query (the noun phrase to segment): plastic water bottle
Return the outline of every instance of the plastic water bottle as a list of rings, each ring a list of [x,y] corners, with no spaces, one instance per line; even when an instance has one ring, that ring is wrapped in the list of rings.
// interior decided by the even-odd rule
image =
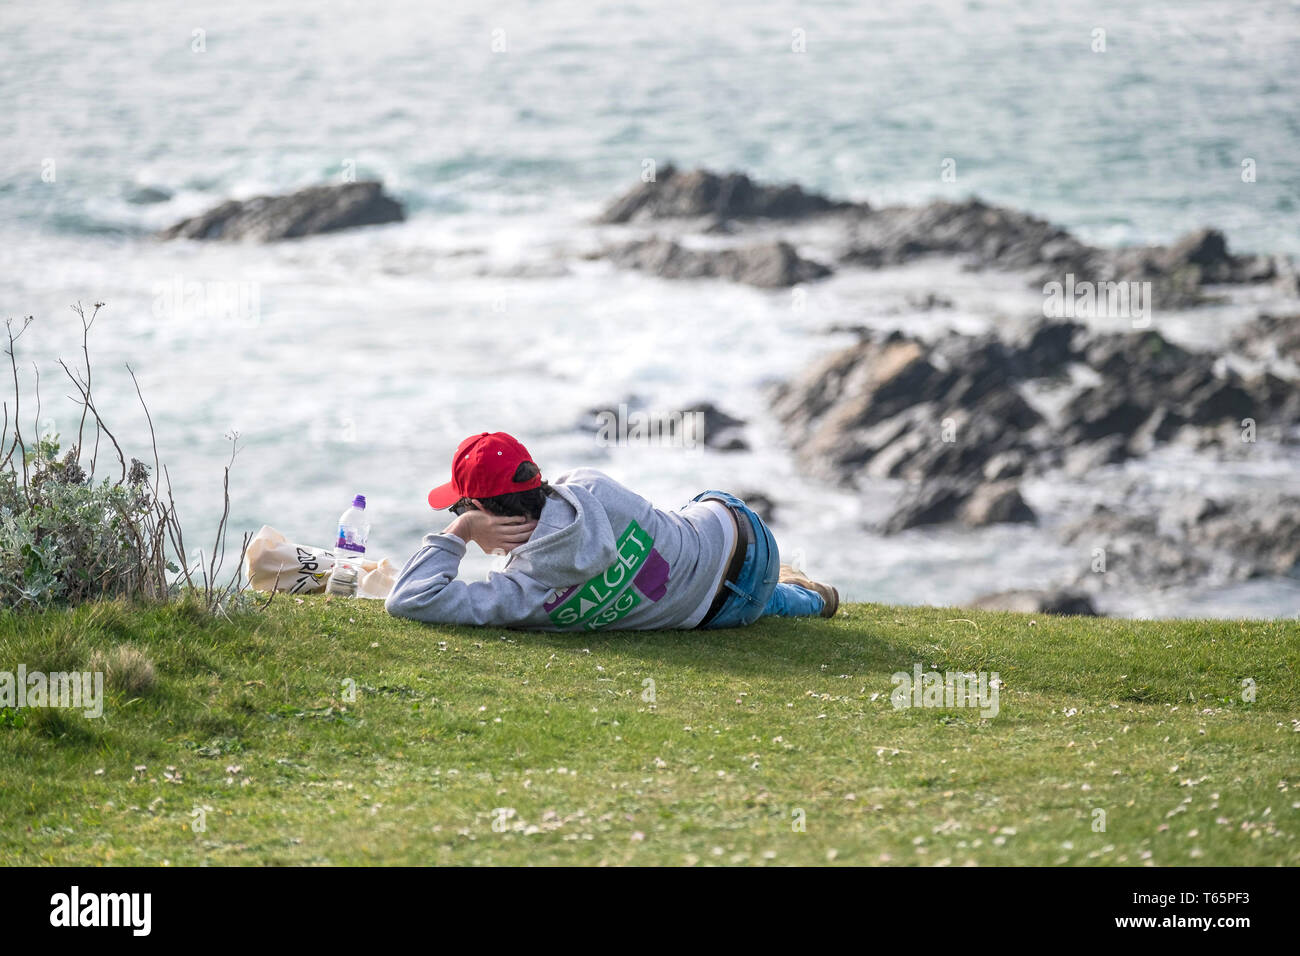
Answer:
[[[338,534],[334,553],[335,561],[327,590],[333,594],[351,597],[357,593],[361,561],[365,553],[370,526],[365,514],[366,500],[364,495],[357,494],[349,508],[343,512],[338,521]]]

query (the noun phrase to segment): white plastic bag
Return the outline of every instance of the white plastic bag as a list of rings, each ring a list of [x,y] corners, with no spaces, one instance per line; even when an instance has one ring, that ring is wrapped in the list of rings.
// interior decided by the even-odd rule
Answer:
[[[400,569],[389,562],[388,558],[383,558],[376,562],[362,561],[363,573],[359,576],[357,597],[383,600],[387,598],[396,582]],[[374,566],[368,570],[364,570],[370,565]]]
[[[254,536],[247,547],[245,572],[253,589],[266,592],[274,590],[298,594],[320,593],[324,591],[334,564],[334,553],[329,549],[291,543],[283,534],[265,524]],[[378,561],[366,558],[361,561],[357,593],[359,597],[383,599],[388,596],[397,578],[398,570],[385,558]]]

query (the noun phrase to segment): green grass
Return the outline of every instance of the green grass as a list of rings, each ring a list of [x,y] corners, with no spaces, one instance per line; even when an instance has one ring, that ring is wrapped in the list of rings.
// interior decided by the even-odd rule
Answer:
[[[102,720],[50,708],[0,716],[0,864],[820,864],[1294,864],[1300,861],[1300,625],[1296,622],[1139,622],[852,604],[835,620],[767,621],[743,631],[563,635],[424,626],[387,617],[378,603],[278,596],[268,611],[215,621],[188,607],[140,608],[111,604],[0,619],[0,670],[71,670],[124,643],[140,649],[157,668],[154,686],[111,692]],[[971,709],[893,708],[891,673],[924,669],[997,671],[1004,682],[995,718]],[[1257,682],[1256,701],[1242,700],[1244,678]],[[206,829],[192,830],[194,809],[205,808]],[[1106,831],[1094,832],[1095,810],[1106,812]],[[356,681],[356,701],[347,701],[344,680]]]

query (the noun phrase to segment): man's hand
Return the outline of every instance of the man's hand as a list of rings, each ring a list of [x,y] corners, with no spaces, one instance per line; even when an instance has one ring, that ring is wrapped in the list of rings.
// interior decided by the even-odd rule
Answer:
[[[528,541],[538,522],[521,516],[500,516],[477,510],[470,510],[459,516],[444,529],[444,533],[454,534],[467,542],[474,541],[486,553],[508,553]]]

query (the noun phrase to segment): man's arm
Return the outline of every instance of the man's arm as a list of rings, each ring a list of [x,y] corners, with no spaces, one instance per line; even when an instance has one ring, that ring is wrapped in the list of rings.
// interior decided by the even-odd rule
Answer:
[[[523,623],[545,599],[547,588],[524,575],[516,573],[493,573],[486,582],[463,582],[455,580],[469,540],[474,540],[486,551],[496,550],[509,551],[525,541],[537,523],[521,518],[506,518],[472,510],[460,516],[439,533],[426,535],[422,548],[406,563],[384,606],[391,614],[431,623],[483,625],[507,625]]]

